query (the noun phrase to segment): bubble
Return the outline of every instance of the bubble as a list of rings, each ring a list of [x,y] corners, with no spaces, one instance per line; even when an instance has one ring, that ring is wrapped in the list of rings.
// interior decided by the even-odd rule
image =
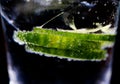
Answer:
[[[90,12],[92,10],[91,7],[88,11]]]
[[[26,0],[26,2],[30,2],[30,0]]]
[[[80,11],[78,11],[77,14],[80,14]]]
[[[58,0],[58,4],[62,4],[62,0]]]
[[[86,17],[82,17],[83,21],[85,18]]]
[[[101,23],[103,24],[107,23],[105,22]]]
[[[104,5],[105,6],[107,6],[106,2]]]
[[[96,10],[95,13],[98,13]]]
[[[99,20],[99,17],[96,18]]]
[[[12,24],[15,22],[13,20],[9,20],[9,23]]]

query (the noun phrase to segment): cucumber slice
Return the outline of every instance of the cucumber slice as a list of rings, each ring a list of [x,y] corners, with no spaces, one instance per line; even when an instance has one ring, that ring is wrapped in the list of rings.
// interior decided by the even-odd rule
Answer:
[[[30,52],[41,54],[44,54],[49,57],[53,56],[51,57],[65,58],[77,60],[100,60],[105,59],[105,53],[107,53],[103,50],[93,49],[95,50],[89,51],[90,49],[89,50],[85,50],[81,48],[81,49],[77,51],[75,50],[64,49],[52,48],[48,48],[34,45],[28,44],[26,46],[27,51]]]
[[[66,32],[58,31],[50,29],[36,28],[35,27],[33,31],[18,31],[14,33],[14,40],[20,44],[21,42],[26,45],[26,49],[27,51],[41,54],[42,53],[48,56],[56,56],[60,58],[66,58],[76,60],[102,60],[106,58],[106,51],[102,49],[105,46],[112,46],[115,39],[115,35],[105,34],[86,34],[76,33]]]

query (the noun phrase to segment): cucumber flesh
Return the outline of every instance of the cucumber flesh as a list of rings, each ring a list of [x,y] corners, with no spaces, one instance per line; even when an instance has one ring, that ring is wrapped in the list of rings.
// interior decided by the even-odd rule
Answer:
[[[26,49],[27,51],[36,53],[40,54],[42,53],[46,55],[53,56],[53,57],[55,56],[61,58],[66,58],[76,60],[74,59],[81,60],[102,60],[106,58],[106,51],[102,49],[105,45],[107,47],[112,46],[115,39],[115,35],[107,34],[89,34],[77,33],[65,32],[53,30],[49,29],[36,28],[35,27],[33,31],[16,31],[14,34],[14,40],[20,44],[22,42],[24,45],[25,43]]]

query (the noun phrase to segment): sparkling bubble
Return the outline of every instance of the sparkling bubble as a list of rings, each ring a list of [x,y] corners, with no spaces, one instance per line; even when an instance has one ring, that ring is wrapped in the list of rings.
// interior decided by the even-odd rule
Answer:
[[[96,18],[99,20],[99,17]]]
[[[80,11],[78,11],[77,14],[80,14]]]
[[[30,0],[26,0],[26,2],[30,2]]]
[[[85,17],[82,17],[82,19],[85,19]]]
[[[106,2],[104,5],[105,6],[107,6]]]
[[[107,23],[105,22],[101,23],[103,24]]]
[[[91,7],[88,11],[90,12],[91,11]]]

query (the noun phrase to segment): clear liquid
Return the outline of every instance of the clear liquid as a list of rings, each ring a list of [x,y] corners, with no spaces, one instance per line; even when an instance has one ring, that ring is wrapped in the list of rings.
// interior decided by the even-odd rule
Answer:
[[[47,22],[47,21],[51,19],[62,12],[64,12],[63,14],[53,19],[43,26],[45,28],[51,28],[56,30],[58,28],[65,30],[73,30],[70,25],[72,20],[74,20],[75,27],[78,29],[84,29],[82,28],[92,29],[97,28],[95,24],[93,23],[99,23],[104,26],[109,25],[107,24],[112,24],[110,28],[115,28],[117,9],[117,0],[113,2],[114,1],[88,1],[84,2],[83,0],[82,4],[78,1],[79,2],[72,4],[77,1],[73,0],[69,0],[65,2],[64,0],[23,0],[16,1],[14,0],[2,0],[1,6],[2,12],[1,13],[5,20],[4,20],[5,25],[4,29],[6,33],[8,40],[7,39],[8,45],[8,68],[10,80],[10,84],[50,84],[82,84],[101,84],[102,81],[103,83],[104,84],[108,84],[110,83],[111,67],[111,62],[112,57],[110,56],[113,54],[109,53],[108,59],[101,61],[73,61],[69,61],[66,59],[62,59],[50,57],[49,58],[44,56],[43,54],[42,56],[35,54],[26,52],[24,46],[21,46],[15,42],[14,43],[13,36],[13,31],[16,30],[32,30],[34,26],[40,26]],[[110,47],[108,50],[112,51]]]

